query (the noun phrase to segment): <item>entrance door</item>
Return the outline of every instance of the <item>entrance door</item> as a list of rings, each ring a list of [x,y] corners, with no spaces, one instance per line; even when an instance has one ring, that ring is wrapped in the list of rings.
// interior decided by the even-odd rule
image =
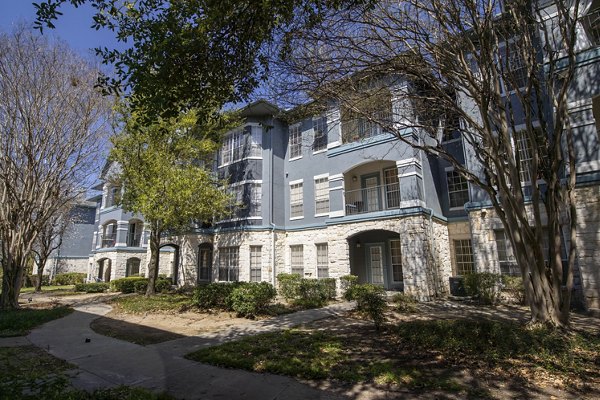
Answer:
[[[378,211],[380,210],[379,182],[379,175],[363,176],[362,180],[363,196],[363,200],[365,207],[365,211],[369,212]]]
[[[384,246],[380,243],[375,244],[370,244],[366,245],[366,258],[370,283],[377,285],[384,285],[384,273],[383,268],[384,258]]]
[[[198,281],[201,282],[207,281],[211,281],[212,261],[212,249],[207,247],[200,247],[198,257]]]

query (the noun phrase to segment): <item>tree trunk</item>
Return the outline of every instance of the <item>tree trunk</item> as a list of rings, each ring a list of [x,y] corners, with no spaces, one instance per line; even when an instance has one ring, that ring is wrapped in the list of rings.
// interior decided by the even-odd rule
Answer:
[[[159,270],[159,255],[160,237],[160,233],[156,229],[152,229],[150,235],[150,245],[151,253],[148,272],[148,284],[146,292],[146,296],[150,296],[155,294],[155,285]]]
[[[35,286],[35,292],[41,292],[42,290],[42,285],[43,273],[47,260],[47,258],[40,258],[39,263],[38,261],[37,280]]]
[[[0,309],[5,310],[19,309],[18,298],[22,282],[23,270],[23,264],[17,259],[11,258],[5,261],[3,278],[2,279],[2,292],[0,295]]]

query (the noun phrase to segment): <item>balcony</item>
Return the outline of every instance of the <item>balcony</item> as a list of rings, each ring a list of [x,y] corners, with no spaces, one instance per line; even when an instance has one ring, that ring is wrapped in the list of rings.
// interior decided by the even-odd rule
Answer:
[[[600,7],[592,10],[585,15],[581,19],[582,24],[587,34],[589,41],[594,45],[600,45]]]
[[[129,233],[127,236],[127,246],[130,247],[141,247],[141,243],[142,233]]]
[[[114,247],[116,242],[116,233],[111,233],[113,234],[106,234],[102,235],[101,240],[101,247],[103,248],[107,248]]]
[[[353,215],[400,208],[400,192],[398,183],[385,185],[374,186],[345,192],[346,215]]]

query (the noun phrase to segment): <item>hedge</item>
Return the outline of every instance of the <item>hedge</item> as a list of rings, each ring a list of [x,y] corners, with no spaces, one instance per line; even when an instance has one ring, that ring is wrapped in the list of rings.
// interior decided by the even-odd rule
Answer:
[[[147,278],[141,277],[126,277],[124,278],[117,279],[110,281],[110,285],[111,291],[119,292],[124,293],[133,293],[136,291],[135,282],[148,282]]]
[[[86,273],[80,273],[72,272],[70,273],[61,273],[56,275],[53,280],[53,284],[58,285],[74,285],[84,283],[86,278]]]
[[[109,289],[109,284],[107,283],[100,283],[102,282],[97,283],[93,282],[95,283],[80,283],[75,285],[74,291],[78,292],[95,293],[100,293],[105,291]]]

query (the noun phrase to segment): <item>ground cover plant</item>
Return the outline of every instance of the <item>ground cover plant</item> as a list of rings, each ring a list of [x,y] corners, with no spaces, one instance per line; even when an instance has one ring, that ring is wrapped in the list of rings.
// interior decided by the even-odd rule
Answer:
[[[600,337],[584,331],[566,333],[545,327],[531,328],[518,323],[492,320],[451,319],[447,320],[416,320],[387,325],[379,334],[369,325],[353,325],[347,329],[340,328],[340,321],[332,321],[329,327],[316,329],[308,327],[260,335],[197,351],[188,355],[189,359],[214,365],[287,375],[307,379],[332,379],[350,383],[362,383],[380,385],[399,390],[456,392],[475,397],[493,397],[486,386],[497,387],[509,382],[516,388],[525,391],[532,385],[551,385],[578,393],[593,393],[600,383],[600,373],[597,367],[600,350]],[[480,386],[474,387],[471,382],[483,382]],[[524,398],[530,393],[520,393]]]
[[[76,285],[50,285],[46,286],[42,286],[42,291],[45,292],[65,292],[74,290],[74,289]],[[20,293],[32,293],[35,291],[35,287],[25,287],[21,289]]]
[[[0,312],[0,337],[22,336],[27,334],[30,330],[49,321],[63,317],[74,311],[68,307],[62,306],[46,309],[33,309],[25,308]]]
[[[40,399],[51,400],[169,400],[173,397],[163,394],[155,394],[143,389],[122,386],[108,389],[100,389],[90,393],[75,389],[70,385],[69,380],[65,372],[74,369],[73,365],[52,356],[46,352],[33,346],[25,346],[21,347],[0,347],[0,400],[35,400]]]
[[[137,314],[153,312],[179,312],[187,310],[193,306],[192,298],[188,295],[178,294],[158,294],[154,296],[133,295],[124,297],[120,297],[113,299],[110,303],[115,311],[120,312]]]

